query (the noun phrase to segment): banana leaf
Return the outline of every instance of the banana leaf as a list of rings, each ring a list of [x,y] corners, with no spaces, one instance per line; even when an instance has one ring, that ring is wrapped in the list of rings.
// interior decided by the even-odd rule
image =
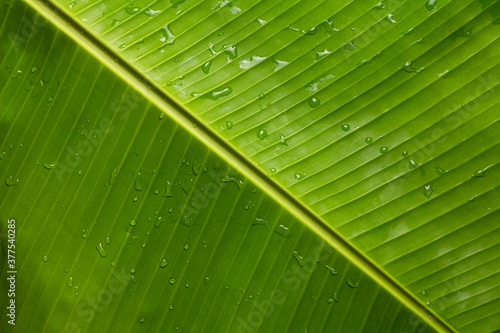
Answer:
[[[499,155],[500,4],[493,0],[361,1],[164,1],[7,0],[0,4],[0,176],[4,183],[0,192],[2,287],[2,332],[446,332],[492,332],[500,330]]]

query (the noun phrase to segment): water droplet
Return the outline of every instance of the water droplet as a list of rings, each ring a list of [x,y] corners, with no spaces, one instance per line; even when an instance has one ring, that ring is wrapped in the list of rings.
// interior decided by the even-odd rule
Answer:
[[[134,181],[134,186],[135,190],[140,191],[142,191],[143,190],[142,177],[141,173],[138,173],[135,178]]]
[[[143,13],[150,19],[161,12],[160,10],[155,10],[150,7],[146,9]]]
[[[260,128],[257,132],[257,137],[262,140],[264,140],[265,137],[267,137],[267,131],[264,129]]]
[[[295,180],[298,181],[305,177],[305,176],[304,174],[296,173],[295,174]]]
[[[143,317],[142,316],[139,320],[140,323],[144,323],[145,322],[145,318]]]
[[[287,144],[286,139],[284,135],[282,134],[279,135],[280,139],[280,143],[285,146],[288,146],[288,142]]]
[[[373,7],[377,10],[385,9],[386,8],[384,3],[383,2],[382,0],[381,2],[380,2]]]
[[[418,163],[412,159],[409,159],[409,169],[413,169],[419,166],[419,163]]]
[[[425,7],[429,12],[435,10],[436,8],[436,4],[437,0],[428,0],[425,5]]]
[[[126,44],[122,44],[118,47],[121,49],[125,48],[128,46]]]
[[[130,271],[131,274],[135,274],[136,271],[134,267],[131,267],[129,271]]]
[[[175,278],[170,278],[169,281],[170,284],[172,285],[176,283],[176,282]]]
[[[13,72],[11,76],[11,79],[16,79],[24,73],[20,70],[16,70],[18,71]]]
[[[136,194],[133,199],[134,202],[137,202],[139,198],[138,197]]]
[[[8,187],[15,186],[19,184],[19,179],[16,179],[12,174],[11,176],[7,177],[5,181],[5,183]]]
[[[165,192],[164,197],[173,197],[172,188],[172,186],[170,182],[168,180],[165,184]]]
[[[485,177],[484,176],[487,170],[493,166],[494,165],[490,165],[482,169],[480,169],[474,172],[471,176],[471,178]]]
[[[389,150],[389,148],[387,147],[381,147],[380,149],[380,153],[387,153]]]
[[[402,156],[404,157],[408,156],[408,152],[406,150],[402,152]]]
[[[246,59],[240,61],[239,63],[239,67],[242,69],[246,69],[250,68],[267,59],[267,57],[265,57],[254,55],[255,56],[251,56],[248,60]]]
[[[159,216],[161,217],[156,218],[154,223],[155,227],[159,228],[161,225],[163,221],[163,217]]]
[[[140,11],[140,8],[138,7],[134,7],[134,6],[130,4],[125,6],[124,7],[124,8],[128,15],[129,14],[134,14]]]
[[[449,170],[442,169],[438,164],[433,165],[435,166],[436,172],[439,174],[437,175],[442,175],[446,174]]]
[[[110,177],[108,182],[110,185],[113,184],[113,183],[116,178],[118,174],[118,168],[116,168],[112,170],[110,174]]]
[[[348,277],[346,277],[346,281],[349,286],[353,288],[357,288],[359,284],[360,283],[355,282]]]
[[[417,72],[416,68],[414,68],[411,62],[412,61],[407,61],[402,68],[405,72],[409,73],[413,73]]]
[[[334,293],[333,298],[335,302],[339,302],[338,296],[337,293]]]
[[[107,255],[108,254],[103,245],[100,241],[99,243],[96,244],[96,248],[99,254],[102,258],[106,257]]]
[[[170,4],[171,3],[173,8],[177,8],[178,5],[185,2],[185,0],[170,0]]]
[[[275,70],[274,68],[274,72],[275,72],[283,68],[289,64],[290,63],[286,61],[282,61],[277,59],[273,59],[273,61],[276,65]]]
[[[131,279],[132,283],[136,283],[136,281],[137,281],[135,276],[133,275],[132,274]]]
[[[232,129],[233,125],[234,124],[230,121],[226,121],[226,128],[228,129]]]
[[[170,24],[166,24],[160,31],[160,42],[161,42],[167,45],[173,45],[175,41],[176,37],[175,36],[171,31],[169,25]]]
[[[396,24],[397,22],[395,19],[394,21],[393,14],[388,14],[386,18],[387,21],[392,24]]]
[[[49,259],[50,258],[46,255],[45,254],[42,258],[43,262],[47,262]]]
[[[136,221],[133,219],[132,218],[129,222],[129,225],[133,227],[136,226]]]
[[[337,275],[338,273],[338,271],[334,268],[327,265],[324,266],[332,273],[330,274]]]
[[[184,249],[187,250],[189,249],[189,245],[187,242],[184,246]]]
[[[173,304],[170,304],[169,307],[170,310],[173,310],[174,308]]]
[[[237,46],[232,46],[232,45],[226,47],[223,52],[228,56],[228,62],[229,62],[237,58],[238,57],[238,53]]]
[[[427,199],[429,199],[434,191],[435,189],[432,184],[427,184],[426,186],[425,184],[421,191]]]
[[[66,282],[66,285],[71,288],[72,286],[73,288],[73,277],[71,276],[69,276]]]
[[[162,111],[159,115],[159,119],[162,120],[160,119],[164,119],[165,115]]]
[[[256,21],[262,26],[266,24],[268,22],[259,18],[257,18]]]
[[[368,144],[373,142],[373,139],[370,137],[366,137],[365,140],[366,143]]]
[[[345,132],[349,131],[350,129],[350,125],[346,124],[342,124],[344,125],[341,125],[341,129]]]
[[[162,259],[160,262],[159,267],[162,268],[166,267],[168,264],[167,260],[166,259]]]
[[[111,239],[108,235],[105,240],[105,243],[109,245],[111,243]]]
[[[292,255],[296,260],[299,266],[301,267],[305,266],[305,262],[303,257],[298,254],[297,251],[294,251]]]
[[[203,96],[209,99],[213,100],[217,100],[221,97],[227,96],[233,92],[233,89],[230,87],[223,87],[225,88],[218,89],[208,93],[204,94]]]
[[[314,97],[310,97],[308,101],[309,106],[312,108],[318,107],[320,104],[320,100],[318,98]]]
[[[291,229],[286,226],[282,224],[280,224],[275,227],[274,232],[283,237],[287,238],[291,237]]]
[[[206,62],[201,66],[202,71],[206,74],[208,74],[211,66],[212,66],[212,61],[210,60]]]
[[[31,69],[31,73],[34,73],[38,71],[38,67],[37,66],[33,66]]]

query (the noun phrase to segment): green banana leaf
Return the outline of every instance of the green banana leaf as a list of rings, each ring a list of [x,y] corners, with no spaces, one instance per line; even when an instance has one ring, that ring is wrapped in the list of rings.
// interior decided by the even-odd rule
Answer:
[[[494,0],[358,1],[183,1],[4,0],[0,5],[0,158],[1,278],[2,332],[445,332],[491,332],[500,331],[500,190],[500,113],[498,87],[500,80],[500,3]]]

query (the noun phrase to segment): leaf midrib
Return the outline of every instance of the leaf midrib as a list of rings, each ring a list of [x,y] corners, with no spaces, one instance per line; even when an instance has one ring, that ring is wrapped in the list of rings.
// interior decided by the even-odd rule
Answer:
[[[47,0],[34,1],[27,0],[28,4],[43,15],[53,24],[70,36],[74,41],[94,56],[121,78],[145,96],[178,124],[207,145],[211,149],[257,185],[292,214],[316,233],[354,264],[367,274],[436,330],[443,332],[454,332],[453,328],[426,306],[363,253],[279,184],[270,178],[232,145],[226,141],[190,111],[182,107],[180,103],[170,96],[154,83],[149,81],[143,74],[110,48],[78,22],[63,8]]]

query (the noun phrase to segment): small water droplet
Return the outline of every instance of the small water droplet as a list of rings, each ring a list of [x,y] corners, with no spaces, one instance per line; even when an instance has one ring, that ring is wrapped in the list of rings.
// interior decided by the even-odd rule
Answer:
[[[226,121],[226,128],[228,129],[232,129],[233,125],[234,124],[230,121]]]
[[[335,302],[339,302],[339,299],[337,293],[334,293],[333,298]]]
[[[280,224],[276,226],[274,230],[275,233],[283,237],[287,238],[291,237],[291,232],[290,228],[282,224]]]
[[[349,286],[353,288],[357,288],[359,284],[360,283],[355,282],[348,277],[346,277],[346,281]]]
[[[170,310],[173,310],[174,308],[173,304],[170,304],[169,307]]]
[[[49,259],[50,258],[46,255],[45,254],[42,258],[43,262],[47,262]]]
[[[428,0],[425,4],[425,8],[430,12],[436,9],[436,4],[437,0]]]
[[[19,179],[15,178],[12,174],[11,176],[7,177],[5,181],[5,183],[8,187],[15,186],[19,184]]]
[[[341,125],[341,129],[345,132],[349,131],[350,129],[350,125],[346,124],[342,124],[344,125]]]
[[[320,104],[320,100],[316,97],[310,97],[308,101],[309,106],[312,108],[318,107]]]
[[[66,285],[71,288],[72,286],[73,288],[73,277],[71,276],[69,276],[66,282]]]
[[[133,227],[136,226],[136,221],[133,219],[132,218],[129,222],[129,225]]]
[[[162,259],[160,262],[159,267],[162,268],[166,267],[168,265],[168,261],[167,263],[166,259]]]
[[[304,178],[305,176],[304,174],[296,173],[295,174],[295,180],[298,181]]]
[[[438,164],[433,165],[435,166],[436,172],[439,174],[437,175],[442,175],[446,174],[449,170],[442,169]]]
[[[128,15],[129,14],[134,14],[140,11],[140,8],[138,7],[136,7],[130,4],[125,6],[124,7],[124,8]]]
[[[427,199],[429,199],[434,191],[435,189],[432,184],[427,184],[426,186],[425,184],[421,191]]]
[[[105,243],[109,245],[111,243],[111,239],[108,235],[105,240]]]
[[[112,24],[111,22],[111,27],[113,27],[120,23],[120,21],[116,19],[113,19]]]
[[[419,166],[419,163],[418,163],[412,159],[409,159],[409,169],[413,169]]]
[[[282,134],[279,135],[280,139],[280,143],[285,146],[288,146],[288,142],[287,144],[286,139],[284,135]]]
[[[264,140],[264,138],[268,135],[266,130],[261,128],[257,131],[257,136],[259,139]]]
[[[283,68],[289,64],[290,63],[286,61],[282,61],[277,59],[273,59],[273,61],[276,65],[275,70],[274,68],[274,72],[275,72]]]
[[[493,166],[494,165],[490,165],[482,169],[480,169],[474,172],[471,176],[471,178],[473,178],[484,177],[487,170]]]
[[[142,316],[139,320],[140,323],[144,323],[145,322],[145,318],[143,317]]]
[[[381,147],[380,149],[380,153],[387,153],[389,150],[389,148],[387,147]]]
[[[136,283],[137,280],[136,279],[135,275],[132,275],[131,278],[132,283]]]
[[[338,273],[338,271],[334,268],[328,265],[325,265],[325,267],[332,273],[330,274],[337,275]]]
[[[189,249],[189,245],[187,242],[184,246],[184,249],[187,250]]]
[[[169,281],[170,284],[172,285],[176,283],[176,282],[175,278],[170,278]]]
[[[11,76],[11,79],[16,79],[24,73],[20,70],[16,70],[18,71],[13,72]]]
[[[110,178],[109,179],[108,184],[113,184],[114,180],[115,180],[118,174],[118,168],[114,168],[111,172],[110,174]]]
[[[142,177],[141,173],[138,173],[135,178],[134,181],[134,186],[135,190],[140,191],[142,191],[143,190]]]
[[[136,271],[134,267],[131,267],[129,271],[130,271],[131,274],[135,274]]]
[[[137,202],[139,198],[138,197],[136,194],[133,199],[134,202]]]
[[[212,66],[212,61],[210,60],[206,62],[201,66],[202,71],[206,74],[208,74],[211,66]]]
[[[299,266],[301,267],[305,266],[305,262],[303,257],[298,254],[297,251],[294,251],[292,255],[296,260]]]
[[[366,137],[365,140],[366,143],[368,144],[373,142],[373,139],[370,137]]]
[[[100,241],[99,243],[96,244],[96,248],[99,254],[102,258],[106,257],[107,255],[108,254],[103,245]]]
[[[404,157],[408,156],[408,152],[406,150],[402,152],[402,156]]]
[[[160,10],[155,10],[150,7],[148,8],[143,12],[148,18],[149,19],[153,18],[153,17],[161,12]]]

